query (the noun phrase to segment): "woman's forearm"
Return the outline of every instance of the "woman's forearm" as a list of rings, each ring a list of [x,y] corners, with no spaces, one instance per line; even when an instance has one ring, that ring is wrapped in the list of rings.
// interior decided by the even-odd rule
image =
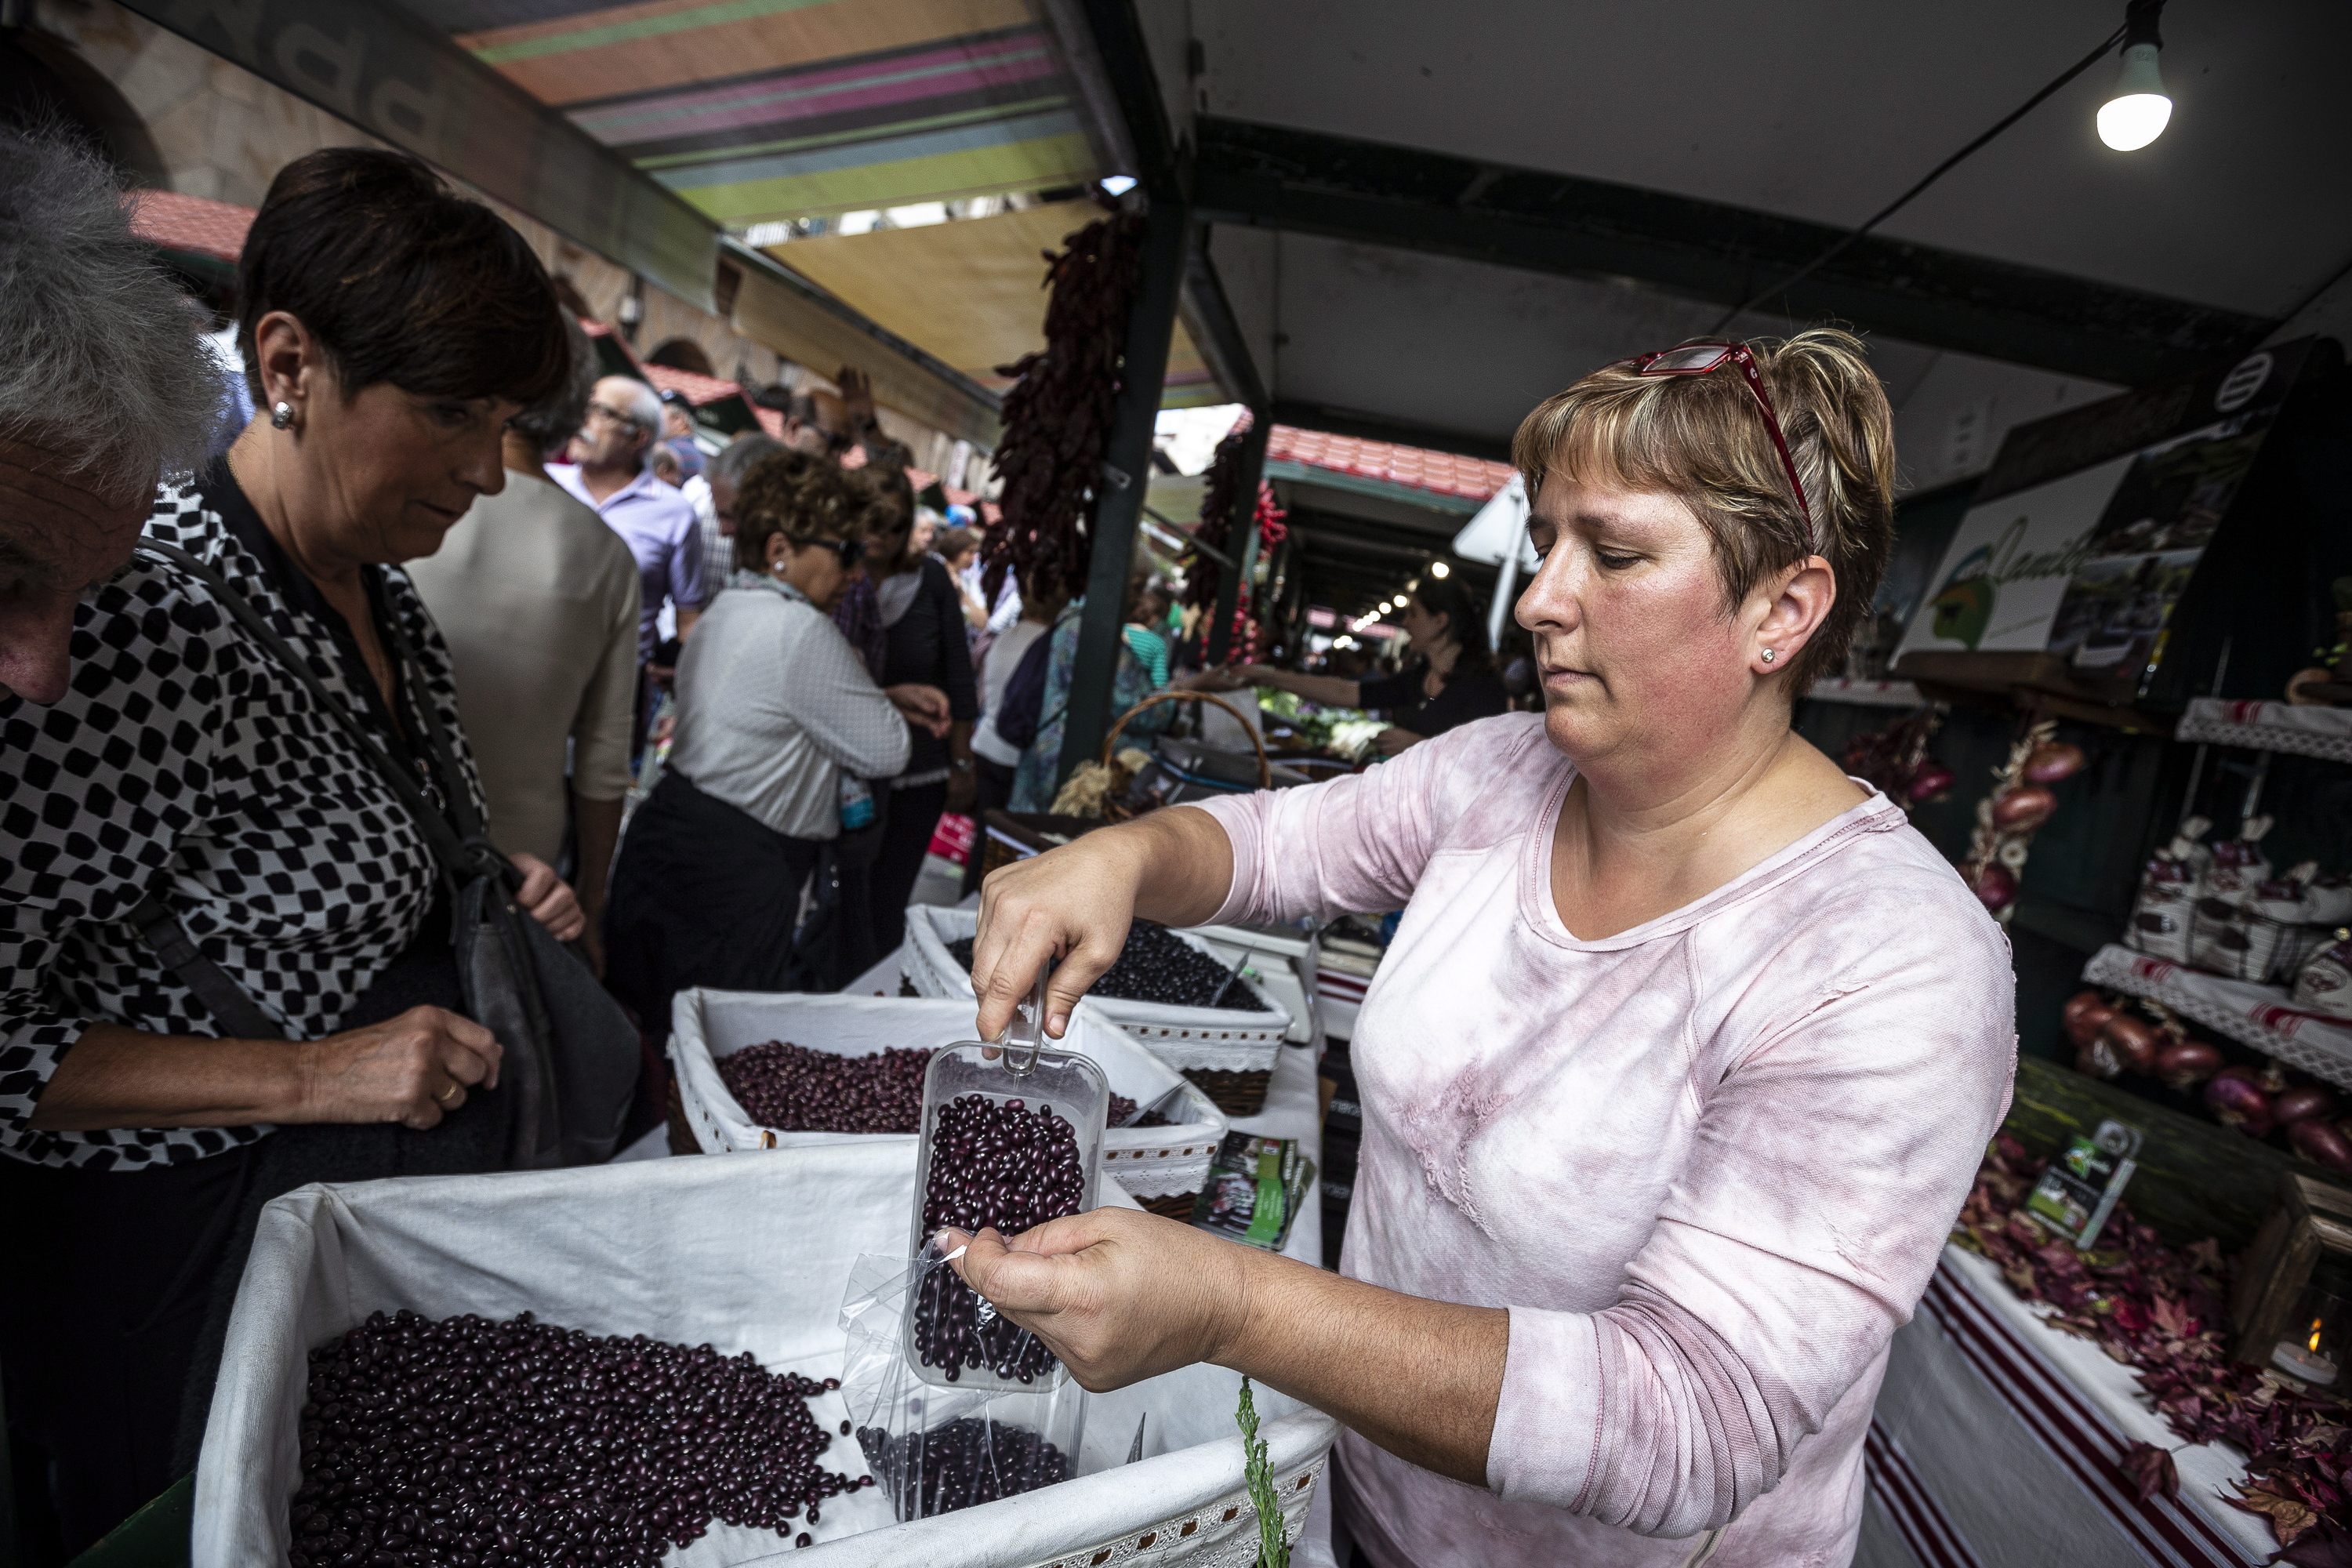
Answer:
[[[1338,678],[1297,673],[1289,671],[1266,669],[1251,671],[1254,679],[1327,707],[1355,708],[1360,706],[1360,683]]]
[[[34,1130],[82,1131],[105,1129],[239,1126],[294,1120],[304,1099],[303,1047],[294,1042],[168,1037],[100,1022],[88,1028],[55,1069],[28,1123]]]
[[[1272,1254],[1252,1253],[1239,1260],[1243,1291],[1229,1334],[1210,1358],[1325,1412],[1387,1451],[1423,1468],[1483,1489],[1487,1483],[1487,1454],[1501,1392],[1509,1337],[1508,1311],[1430,1300],[1391,1291]]]

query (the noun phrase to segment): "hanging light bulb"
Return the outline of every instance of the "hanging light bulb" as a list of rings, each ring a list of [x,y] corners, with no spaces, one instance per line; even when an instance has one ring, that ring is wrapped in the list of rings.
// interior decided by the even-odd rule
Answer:
[[[2166,129],[2173,107],[2158,67],[2162,42],[2157,26],[2163,0],[2132,0],[2127,6],[2123,62],[2115,91],[2096,113],[2098,136],[2108,148],[2121,152],[2137,151],[2152,143]]]
[[[1442,580],[1450,574],[1450,567],[1446,562],[1440,560],[1432,562],[1429,571],[1432,576]]]

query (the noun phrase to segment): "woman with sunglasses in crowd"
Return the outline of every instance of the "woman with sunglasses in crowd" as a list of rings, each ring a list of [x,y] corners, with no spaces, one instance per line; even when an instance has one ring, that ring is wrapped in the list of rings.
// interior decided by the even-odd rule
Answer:
[[[954,1267],[1097,1390],[1203,1359],[1239,1370],[1340,1420],[1334,1503],[1360,1553],[1377,1567],[1845,1563],[1858,1539],[1863,1444],[1893,1332],[1917,1303],[2007,1099],[2014,1058],[2013,977],[2001,931],[1898,807],[1792,732],[1793,700],[1841,658],[1885,569],[1895,468],[1889,405],[1853,337],[1814,330],[1779,344],[1695,344],[1602,367],[1536,409],[1515,442],[1541,565],[1516,607],[1533,639],[1545,710],[1463,724],[1359,776],[1156,812],[1000,871],[986,882],[975,965],[983,1038],[1004,1026],[1049,953],[1066,954],[1047,1012],[1054,1031],[1139,916],[1180,926],[1403,909],[1350,1047],[1364,1132],[1341,1271],[1334,1275],[1135,1211],[1096,1210],[1004,1240],[984,1231]]]
[[[688,986],[770,991],[824,988],[808,983],[811,955],[794,947],[801,895],[824,847],[843,831],[841,777],[889,778],[906,768],[911,720],[945,726],[946,696],[931,687],[878,687],[831,617],[842,596],[865,572],[868,516],[843,471],[827,458],[786,449],[760,459],[738,481],[733,506],[736,569],[679,657],[673,746],[658,784],[630,824],[613,875],[606,931],[607,984],[654,1033],[667,1031],[672,996]]]

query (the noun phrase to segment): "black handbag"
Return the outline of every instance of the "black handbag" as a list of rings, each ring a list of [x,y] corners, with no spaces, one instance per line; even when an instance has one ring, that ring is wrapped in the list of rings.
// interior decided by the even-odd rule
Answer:
[[[582,960],[513,901],[522,874],[488,842],[411,647],[395,620],[384,627],[420,718],[449,815],[436,806],[415,778],[385,752],[253,605],[214,568],[175,546],[147,539],[139,546],[206,584],[218,603],[257,643],[307,687],[321,710],[341,727],[410,813],[451,888],[453,940],[466,1016],[490,1030],[503,1047],[501,1087],[514,1098],[507,1167],[546,1168],[602,1162],[614,1153],[635,1088],[641,1063],[637,1029]],[[135,930],[235,1037],[279,1038],[283,1033],[194,942],[161,898],[152,894],[129,918]]]

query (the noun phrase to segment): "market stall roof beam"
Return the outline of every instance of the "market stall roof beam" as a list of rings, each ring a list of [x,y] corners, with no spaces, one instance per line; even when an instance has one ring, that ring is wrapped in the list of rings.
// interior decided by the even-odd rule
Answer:
[[[1846,230],[1754,209],[1607,182],[1315,132],[1203,116],[1195,119],[1194,201],[1205,218],[1460,257],[1539,272],[1628,280],[1675,296],[1729,305],[1813,259]],[[1797,319],[1836,318],[1916,343],[2127,385],[2145,384],[2242,353],[2261,342],[2277,323],[2251,315],[2047,270],[1875,236],[1859,239],[1774,301]]]

